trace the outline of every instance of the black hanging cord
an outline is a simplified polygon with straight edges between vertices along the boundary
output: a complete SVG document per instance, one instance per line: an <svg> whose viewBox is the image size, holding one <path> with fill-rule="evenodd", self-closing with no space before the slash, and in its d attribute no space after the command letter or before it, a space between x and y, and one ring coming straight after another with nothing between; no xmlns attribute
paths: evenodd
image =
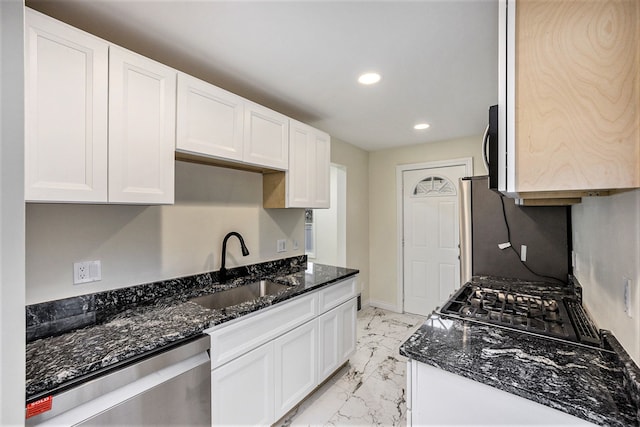
<svg viewBox="0 0 640 427"><path fill-rule="evenodd" d="M518 259L523 266L530 272L535 275L539 277L553 280L559 282L564 285L567 285L567 282L561 279L552 276L548 276L540 274L532 270L526 263L522 261L520 254L511 243L511 236L510 227L507 218L504 200L504 195L500 194L500 198L502 206L502 210L504 221L507 231L507 239L513 252L517 255Z"/></svg>

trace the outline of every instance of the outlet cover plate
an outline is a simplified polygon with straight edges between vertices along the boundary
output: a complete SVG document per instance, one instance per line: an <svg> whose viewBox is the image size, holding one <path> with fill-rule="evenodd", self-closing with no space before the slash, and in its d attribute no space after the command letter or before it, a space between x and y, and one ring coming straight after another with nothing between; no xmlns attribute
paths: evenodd
<svg viewBox="0 0 640 427"><path fill-rule="evenodd" d="M79 284L93 282L101 280L101 262L98 260L94 261L90 261L78 262L74 263L73 267L74 277L74 284Z"/></svg>

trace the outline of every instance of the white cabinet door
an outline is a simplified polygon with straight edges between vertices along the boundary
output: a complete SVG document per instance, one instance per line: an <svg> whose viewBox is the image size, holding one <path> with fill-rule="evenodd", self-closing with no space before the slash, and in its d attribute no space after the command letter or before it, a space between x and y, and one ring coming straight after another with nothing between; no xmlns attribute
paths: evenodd
<svg viewBox="0 0 640 427"><path fill-rule="evenodd" d="M317 376L317 347L318 343L317 334L317 322L313 320L291 331L274 341L275 379L275 419L279 418L292 408L318 385Z"/></svg>
<svg viewBox="0 0 640 427"><path fill-rule="evenodd" d="M269 425L274 422L274 399L273 388L274 384L273 367L273 343L268 343L212 371L212 425Z"/></svg>
<svg viewBox="0 0 640 427"><path fill-rule="evenodd" d="M109 54L109 201L116 203L172 204L174 199L176 76L176 71L154 61L118 47L110 46Z"/></svg>
<svg viewBox="0 0 640 427"><path fill-rule="evenodd" d="M340 363L342 363L349 359L355 352L357 340L357 298L352 299L337 308L340 314L340 323L341 329L340 334Z"/></svg>
<svg viewBox="0 0 640 427"><path fill-rule="evenodd" d="M247 163L283 170L288 170L289 122L289 118L281 114L252 102L246 101L245 104L243 161Z"/></svg>
<svg viewBox="0 0 640 427"><path fill-rule="evenodd" d="M313 163L314 148L311 143L308 130L306 126L292 120L290 125L289 156L289 169L287 173L287 207L304 207L308 208L312 207L312 201L313 197L312 193L314 168Z"/></svg>
<svg viewBox="0 0 640 427"><path fill-rule="evenodd" d="M315 136L315 153L314 157L315 161L314 167L315 173L313 181L315 185L313 205L314 208L330 208L330 136L324 132L316 131Z"/></svg>
<svg viewBox="0 0 640 427"><path fill-rule="evenodd" d="M287 174L287 207L322 208L329 208L330 202L329 196L330 182L330 139L329 135L300 122L290 120L290 155L289 170Z"/></svg>
<svg viewBox="0 0 640 427"><path fill-rule="evenodd" d="M108 43L30 9L26 9L26 100L25 155L25 197L27 201L72 202L107 202L107 121Z"/></svg>
<svg viewBox="0 0 640 427"><path fill-rule="evenodd" d="M319 343L318 379L320 383L336 370L341 365L348 360L351 355L355 352L356 344L356 332L357 298L356 297L325 313L319 317Z"/></svg>
<svg viewBox="0 0 640 427"><path fill-rule="evenodd" d="M338 368L340 359L340 339L339 332L341 328L339 316L341 314L337 308L320 316L318 320L319 330L319 343L318 378L321 382Z"/></svg>
<svg viewBox="0 0 640 427"><path fill-rule="evenodd" d="M588 426L593 424L558 410L473 380L414 360L410 360L411 367L408 371L408 381L407 406L412 411L407 420L407 425L423 426L430 425L437 426L490 425L494 426L533 425L567 426L574 425Z"/></svg>
<svg viewBox="0 0 640 427"><path fill-rule="evenodd" d="M181 72L178 76L177 103L177 134L176 147L178 151L238 161L242 161L243 153L243 138L244 102L243 98Z"/></svg>

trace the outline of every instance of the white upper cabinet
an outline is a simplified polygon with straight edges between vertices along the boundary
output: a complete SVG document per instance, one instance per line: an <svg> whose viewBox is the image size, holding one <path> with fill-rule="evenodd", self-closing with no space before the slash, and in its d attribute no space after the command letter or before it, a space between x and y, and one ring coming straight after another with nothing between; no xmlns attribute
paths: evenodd
<svg viewBox="0 0 640 427"><path fill-rule="evenodd" d="M176 151L238 161L243 161L244 103L243 98L181 72L178 76L177 107L177 130Z"/></svg>
<svg viewBox="0 0 640 427"><path fill-rule="evenodd" d="M176 101L176 71L154 61L118 47L110 46L109 81L109 201L115 203L132 203L171 204L174 200L175 109Z"/></svg>
<svg viewBox="0 0 640 427"><path fill-rule="evenodd" d="M233 162L239 165L245 164L251 167L263 167L273 170L286 170L288 166L289 128L289 118L281 114L193 77L180 73L178 83L177 138L176 151L200 158L204 157Z"/></svg>
<svg viewBox="0 0 640 427"><path fill-rule="evenodd" d="M108 76L108 43L74 28L26 8L26 117L25 140L25 197L27 201L66 202L107 202L107 110Z"/></svg>
<svg viewBox="0 0 640 427"><path fill-rule="evenodd" d="M169 204L174 201L176 70L111 44L30 9L26 9L27 86L25 178L25 197L27 201L93 203Z"/></svg>
<svg viewBox="0 0 640 427"><path fill-rule="evenodd" d="M291 120L290 129L290 157L289 170L287 174L287 207L314 208L329 208L330 202L330 139L329 135L305 124Z"/></svg>
<svg viewBox="0 0 640 427"><path fill-rule="evenodd" d="M599 1L501 0L500 56L499 133L501 152L507 156L500 156L501 170L507 170L506 179L500 183L500 190L516 198L565 197L588 195L604 190L640 188L640 49L640 2L604 0Z"/></svg>
<svg viewBox="0 0 640 427"><path fill-rule="evenodd" d="M264 166L275 169L286 170L289 165L289 118L281 114L252 102L246 100L244 116L244 151L243 160L247 163Z"/></svg>

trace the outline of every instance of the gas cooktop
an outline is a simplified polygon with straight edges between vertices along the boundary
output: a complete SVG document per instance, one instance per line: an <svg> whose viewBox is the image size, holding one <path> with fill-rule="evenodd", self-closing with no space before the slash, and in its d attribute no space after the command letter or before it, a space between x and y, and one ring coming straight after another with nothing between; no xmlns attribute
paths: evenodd
<svg viewBox="0 0 640 427"><path fill-rule="evenodd" d="M457 291L441 309L440 314L485 323L489 323L508 328L585 344L599 346L601 341L597 330L578 301L569 297L544 295L538 296L511 290L496 289L467 283Z"/></svg>

